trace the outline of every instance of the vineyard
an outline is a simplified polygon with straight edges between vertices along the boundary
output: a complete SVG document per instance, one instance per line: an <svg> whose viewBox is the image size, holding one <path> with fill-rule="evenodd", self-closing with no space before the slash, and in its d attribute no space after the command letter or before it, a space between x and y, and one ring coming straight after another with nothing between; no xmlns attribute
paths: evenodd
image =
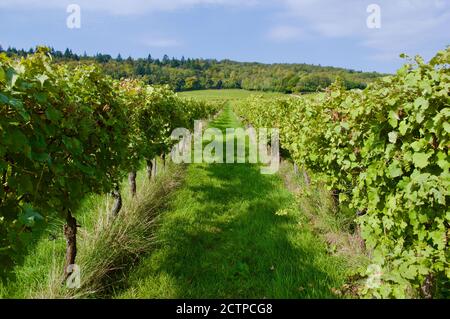
<svg viewBox="0 0 450 319"><path fill-rule="evenodd" d="M420 58L416 58L415 62L404 65L396 74L373 84L363 91L346 91L339 81L330 86L324 94L294 99L272 99L252 98L236 107L236 112L256 127L279 127L281 144L296 165L304 170L306 176L311 173L327 186L339 205L347 205L354 210L356 220L365 243L371 252L373 267L369 269L369 274L381 284L368 285L362 294L371 296L404 298L411 294L431 298L437 282L448 282L450 275L449 255L450 213L448 206L450 183L449 167L450 101L450 75L448 67L450 60L450 50L440 52L427 64Z"/></svg>
<svg viewBox="0 0 450 319"><path fill-rule="evenodd" d="M0 189L0 250L1 272L5 271L23 254L30 242L33 229L55 217L65 220L64 233L67 243L66 266L74 264L77 252L76 239L78 225L73 213L88 194L112 192L116 202L111 212L112 216L119 215L122 201L118 184L128 173L133 195L136 194L136 171L142 161L146 161L148 174L151 178L155 157L160 157L170 150L172 143L170 135L173 128L193 126L193 120L207 117L217 111L214 105L192 100L180 99L166 87L155 88L147 86L138 80L116 81L105 75L96 67L88 66L71 68L53 63L47 49L41 48L37 53L17 61L0 55L0 167L2 182Z"/></svg>
<svg viewBox="0 0 450 319"><path fill-rule="evenodd" d="M448 297L450 277L449 249L450 225L450 168L448 150L450 143L450 50L441 51L428 63L417 57L406 64L394 75L380 78L363 89L349 90L339 79L322 92L307 95L255 94L241 91L176 94L168 86L149 86L141 79L113 79L96 65L55 63L47 48L39 48L35 53L19 59L0 53L0 278L18 285L39 285L11 295L21 297L222 298L412 298ZM195 120L210 120L209 126L223 131L231 127L279 128L283 170L272 176L260 176L258 164L228 164L210 163L174 165L168 155L175 144L170 135L175 128L193 129ZM353 264L330 248L329 231L318 231L315 225L327 219L336 225L349 211L350 217L346 227L335 226L351 241L349 245L362 246L360 256L364 261ZM49 280L58 287L72 275L74 263L85 269L80 289L41 292ZM44 236L50 228L57 243L60 268L50 256L55 249ZM33 276L24 275L27 265L32 265ZM51 280L49 273L55 269L63 271ZM105 198L114 200L112 204L104 204ZM343 287L357 287L347 293ZM99 220L102 227L93 226Z"/></svg>

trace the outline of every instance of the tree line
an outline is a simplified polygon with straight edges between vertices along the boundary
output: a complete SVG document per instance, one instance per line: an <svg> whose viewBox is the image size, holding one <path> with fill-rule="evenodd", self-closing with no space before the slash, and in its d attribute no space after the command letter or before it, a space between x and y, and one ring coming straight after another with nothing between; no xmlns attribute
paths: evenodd
<svg viewBox="0 0 450 319"><path fill-rule="evenodd" d="M81 55L74 53L69 48L62 52L51 48L51 54L56 61L68 64L98 64L105 73L116 79L125 78L140 78L148 84L153 85L167 84L175 91L182 91L206 89L241 89L290 93L304 93L321 91L330 85L338 78L342 79L346 89L364 89L368 83L384 75L376 72L365 72L348 69L326 66L306 64L267 64L252 62L239 62L228 60L180 58L180 59L164 55L162 59L154 58L150 54L145 58L123 58L120 54L114 58L110 55L100 53L90 56L85 53ZM12 48L5 49L7 56L24 56L34 53L33 49L27 50Z"/></svg>

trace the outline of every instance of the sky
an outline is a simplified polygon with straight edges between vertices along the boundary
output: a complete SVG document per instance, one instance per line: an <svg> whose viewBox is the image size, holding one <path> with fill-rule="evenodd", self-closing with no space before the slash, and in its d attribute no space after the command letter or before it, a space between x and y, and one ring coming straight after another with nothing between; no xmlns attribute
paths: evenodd
<svg viewBox="0 0 450 319"><path fill-rule="evenodd" d="M242 0L0 0L0 45L5 48L10 46L28 49L37 45L49 45L61 51L68 47L77 53L95 54L99 52L124 57L146 57L150 54L160 58L165 54L176 57L209 58L268 63L307 63L341 67L364 71L395 72L405 61L398 57L402 52L412 56L418 54L429 60L439 50L445 49L450 43L450 0ZM66 20L80 22L79 28L69 28ZM79 5L79 11L67 10L70 4Z"/></svg>

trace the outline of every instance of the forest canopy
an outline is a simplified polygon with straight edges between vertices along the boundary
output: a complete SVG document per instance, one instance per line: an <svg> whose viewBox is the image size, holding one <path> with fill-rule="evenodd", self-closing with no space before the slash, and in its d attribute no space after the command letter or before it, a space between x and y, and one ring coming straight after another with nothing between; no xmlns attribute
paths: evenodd
<svg viewBox="0 0 450 319"><path fill-rule="evenodd" d="M364 88L373 80L384 75L376 72L365 72L348 69L326 66L306 64L267 64L252 62L239 62L227 60L180 58L170 58L166 54L162 59L154 58L149 54L147 58L123 58L120 54L114 58L110 55L98 53L94 56L79 55L66 48L64 52L51 49L51 54L57 62L80 64L99 64L104 72L116 79L125 78L141 78L147 83L152 85L167 84L175 91L183 91L205 89L240 89L289 93L303 93L319 91L327 87L339 77L347 89ZM29 53L33 53L33 49L27 50L8 48L5 52L10 56L25 56Z"/></svg>

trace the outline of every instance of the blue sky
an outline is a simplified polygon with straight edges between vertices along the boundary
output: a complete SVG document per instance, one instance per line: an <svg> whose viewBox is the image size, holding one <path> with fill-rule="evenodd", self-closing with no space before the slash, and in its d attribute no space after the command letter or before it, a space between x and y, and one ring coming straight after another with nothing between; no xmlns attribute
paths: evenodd
<svg viewBox="0 0 450 319"><path fill-rule="evenodd" d="M145 57L150 53L155 57L161 57L165 54L177 57L227 58L239 61L306 63L337 66L367 71L394 72L403 62L398 56L402 52L412 55L419 54L429 59L439 50L450 44L450 0L444 0L234 0L47 0L0 0L0 44L4 47L30 48L42 43L62 50L68 47L79 53L94 54L98 52L124 56ZM73 2L81 7L81 29L67 29L67 6ZM367 8L369 4L378 4L380 9L381 27L377 29L367 27L366 21L369 15Z"/></svg>

